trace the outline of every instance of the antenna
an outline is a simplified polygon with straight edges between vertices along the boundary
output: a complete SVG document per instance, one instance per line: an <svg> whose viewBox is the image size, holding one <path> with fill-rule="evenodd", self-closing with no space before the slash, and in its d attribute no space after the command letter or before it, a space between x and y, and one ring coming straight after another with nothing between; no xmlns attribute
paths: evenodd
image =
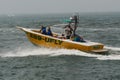
<svg viewBox="0 0 120 80"><path fill-rule="evenodd" d="M79 22L79 13L77 12L75 13L74 13L71 19L72 21L72 23L74 23L73 35L75 35L75 32L78 26Z"/></svg>

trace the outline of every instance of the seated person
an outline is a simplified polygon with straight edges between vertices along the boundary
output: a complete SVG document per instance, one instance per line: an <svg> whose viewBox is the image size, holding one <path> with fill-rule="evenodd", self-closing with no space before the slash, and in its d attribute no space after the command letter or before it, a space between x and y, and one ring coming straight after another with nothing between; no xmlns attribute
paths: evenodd
<svg viewBox="0 0 120 80"><path fill-rule="evenodd" d="M47 27L46 34L46 35L53 36L52 32L50 27Z"/></svg>
<svg viewBox="0 0 120 80"><path fill-rule="evenodd" d="M80 36L75 34L74 36L71 36L71 40L73 41L80 42L87 42Z"/></svg>
<svg viewBox="0 0 120 80"><path fill-rule="evenodd" d="M40 32L40 33L45 34L46 34L46 27L41 26L40 29L41 27Z"/></svg>

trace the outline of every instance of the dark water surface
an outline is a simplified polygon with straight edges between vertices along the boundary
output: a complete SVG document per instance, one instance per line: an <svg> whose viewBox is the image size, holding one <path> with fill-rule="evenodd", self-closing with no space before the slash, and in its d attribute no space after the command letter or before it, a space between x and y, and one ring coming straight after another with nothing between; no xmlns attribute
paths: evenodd
<svg viewBox="0 0 120 80"><path fill-rule="evenodd" d="M109 49L109 55L103 55L91 54L83 52L76 50L61 49L57 49L39 48L31 44L27 39L24 32L21 31L16 28L16 24L17 25L29 28L38 28L41 24L45 26L50 25L58 24L62 23L61 21L66 18L68 18L73 14L59 14L37 15L16 15L12 16L2 15L0 17L0 80L120 80L120 13L87 13L83 14L84 13L80 14L80 24L78 28L77 33L81 35L84 39L105 44L105 48ZM63 31L61 27L52 27L52 31L62 33Z"/></svg>

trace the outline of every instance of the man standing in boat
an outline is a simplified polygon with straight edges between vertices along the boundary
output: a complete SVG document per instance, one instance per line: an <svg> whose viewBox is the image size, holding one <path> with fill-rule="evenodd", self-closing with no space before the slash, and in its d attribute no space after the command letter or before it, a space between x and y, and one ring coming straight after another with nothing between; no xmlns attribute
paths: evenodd
<svg viewBox="0 0 120 80"><path fill-rule="evenodd" d="M70 39L70 38L72 34L73 30L70 25L71 24L67 25L63 28L65 28L65 33L66 39Z"/></svg>
<svg viewBox="0 0 120 80"><path fill-rule="evenodd" d="M75 32L77 28L78 24L78 19L79 19L77 15L75 15L71 17L70 18L69 24L64 27L65 29L65 34L67 39L70 39L71 35L72 37L75 36Z"/></svg>
<svg viewBox="0 0 120 80"><path fill-rule="evenodd" d="M70 21L68 25L66 26L65 27L65 34L67 39L71 39L72 41L81 42L85 42L82 37L76 34L76 32L75 32L78 26L79 20L79 16L75 15L71 17L70 16Z"/></svg>

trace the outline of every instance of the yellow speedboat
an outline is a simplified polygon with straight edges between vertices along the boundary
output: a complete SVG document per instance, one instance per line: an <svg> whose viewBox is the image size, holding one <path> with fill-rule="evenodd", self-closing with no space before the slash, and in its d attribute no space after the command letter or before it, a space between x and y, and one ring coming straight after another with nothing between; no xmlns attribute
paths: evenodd
<svg viewBox="0 0 120 80"><path fill-rule="evenodd" d="M71 49L75 49L86 52L90 52L91 54L91 52L98 53L102 53L100 54L107 52L107 51L108 50L104 49L104 45L100 43L92 42L88 41L84 42L76 42L69 39L65 39L59 38L59 35L55 33L53 33L53 36L51 36L45 35L40 33L38 29L31 29L20 27L16 27L18 28L26 33L27 36L30 41L34 44L40 46L55 48L62 48Z"/></svg>

